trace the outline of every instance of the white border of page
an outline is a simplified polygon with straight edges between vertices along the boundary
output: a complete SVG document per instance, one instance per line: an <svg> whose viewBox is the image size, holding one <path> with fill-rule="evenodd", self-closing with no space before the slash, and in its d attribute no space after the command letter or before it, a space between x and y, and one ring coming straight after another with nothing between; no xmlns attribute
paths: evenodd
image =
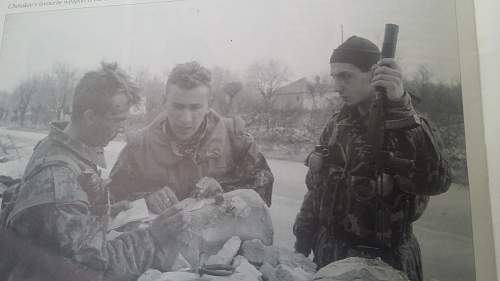
<svg viewBox="0 0 500 281"><path fill-rule="evenodd" d="M457 6L457 19L459 34L459 41L466 136L473 226L475 260L477 281L488 281L497 280L497 271L500 271L500 264L495 257L495 250L500 253L500 239L494 239L494 233L500 231L500 188L500 171L496 171L500 166L500 146L497 142L500 138L500 96L497 83L499 77L500 53L500 30L496 12L500 10L500 0L456 0ZM99 4L79 4L78 8L128 4L142 2L154 2L145 0L106 0ZM11 1L5 0L0 7L0 35L2 31L9 3L22 1ZM17 9L15 13L43 11L43 8Z"/></svg>

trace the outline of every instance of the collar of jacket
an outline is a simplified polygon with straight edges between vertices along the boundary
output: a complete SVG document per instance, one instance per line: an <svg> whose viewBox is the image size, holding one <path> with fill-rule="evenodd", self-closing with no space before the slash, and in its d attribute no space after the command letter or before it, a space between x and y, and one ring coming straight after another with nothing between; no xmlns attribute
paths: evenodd
<svg viewBox="0 0 500 281"><path fill-rule="evenodd" d="M106 164L104 154L104 149L101 147L91 147L76 139L70 137L64 130L70 122L62 121L58 122L51 122L50 127L50 132L48 136L51 140L63 146L69 150L84 161L89 162L93 165L96 165L102 168L106 168Z"/></svg>
<svg viewBox="0 0 500 281"><path fill-rule="evenodd" d="M338 115L336 119L337 125L342 126L360 126L361 124L362 119L357 107L353 106L350 106L345 104L340 110Z"/></svg>
<svg viewBox="0 0 500 281"><path fill-rule="evenodd" d="M210 109L206 116L206 125L205 132L200 138L198 142L192 159L197 163L199 163L212 158L217 158L221 156L224 150L227 140L227 130L222 116ZM176 146L174 141L175 139L168 130L163 130L164 122L168 122L166 113L162 113L149 125L144 136L149 148L157 150L154 152L158 158L167 165L172 165L184 159L186 157L175 152Z"/></svg>

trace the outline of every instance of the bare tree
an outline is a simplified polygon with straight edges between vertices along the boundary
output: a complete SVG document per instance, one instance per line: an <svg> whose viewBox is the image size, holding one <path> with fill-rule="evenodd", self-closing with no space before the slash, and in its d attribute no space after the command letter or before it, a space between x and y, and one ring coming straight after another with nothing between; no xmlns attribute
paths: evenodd
<svg viewBox="0 0 500 281"><path fill-rule="evenodd" d="M162 108L163 100L163 95L165 91L165 85L160 78L151 74L148 70L144 69L139 71L135 75L135 83L139 86L140 90L140 95L146 99L146 121L149 122L150 121L161 112Z"/></svg>
<svg viewBox="0 0 500 281"><path fill-rule="evenodd" d="M223 90L227 98L227 105L225 109L224 110L224 114L228 115L229 113L230 115L231 111L233 104L234 99L237 95L242 89L244 85L240 82L231 82L224 85Z"/></svg>
<svg viewBox="0 0 500 281"><path fill-rule="evenodd" d="M266 122L266 129L270 130L270 114L272 107L274 98L277 91L288 80L290 73L287 66L276 60L270 60L266 62L257 62L250 66L247 73L247 77L248 85L258 91L262 98L263 104L263 111Z"/></svg>
<svg viewBox="0 0 500 281"><path fill-rule="evenodd" d="M432 72L425 66L424 65L420 65L415 75L413 80L415 84L417 93L414 94L419 95L421 99L424 99L425 97L429 92L429 86L431 83Z"/></svg>
<svg viewBox="0 0 500 281"><path fill-rule="evenodd" d="M315 76L315 82L313 83L314 82L307 81L306 86L307 91L310 96L311 96L312 104L312 112L316 111L317 107L317 96L321 95L320 94L320 87L321 85L320 78L319 76Z"/></svg>
<svg viewBox="0 0 500 281"><path fill-rule="evenodd" d="M57 119L57 100L55 94L57 90L56 85L57 82L51 74L46 73L38 75L36 79L33 80L34 88L34 92L30 102L31 120L33 125L37 125L43 122L47 124L51 119Z"/></svg>
<svg viewBox="0 0 500 281"><path fill-rule="evenodd" d="M0 91L0 121L1 121L7 118L9 114L10 110L9 109L9 103L8 101L10 96L9 92L8 92L4 90Z"/></svg>
<svg viewBox="0 0 500 281"><path fill-rule="evenodd" d="M57 119L62 120L65 114L70 111L69 107L70 103L77 81L78 72L65 63L59 62L53 65L53 69L51 73L55 83L54 92L52 95L54 100L54 107Z"/></svg>
<svg viewBox="0 0 500 281"><path fill-rule="evenodd" d="M217 66L211 69L211 94L212 92L211 107L217 111L223 114L227 114L229 109L228 104L229 100L224 89L225 85L233 81L238 81L237 77L229 70L219 66Z"/></svg>
<svg viewBox="0 0 500 281"><path fill-rule="evenodd" d="M12 96L14 100L15 106L15 111L17 114L16 118L20 126L24 126L25 116L29 108L30 103L32 98L36 91L36 88L39 77L34 76L23 81L15 88Z"/></svg>
<svg viewBox="0 0 500 281"><path fill-rule="evenodd" d="M324 121L328 119L331 113L331 110L335 109L339 102L333 98L324 96L329 92L332 92L332 86L330 82L329 83L330 77L327 75L320 76L316 74L314 82L307 82L306 87L306 91L311 97L312 103L312 107L310 111L309 118L308 122L305 124L307 129L312 133L315 133L323 127ZM322 103L327 103L326 106Z"/></svg>

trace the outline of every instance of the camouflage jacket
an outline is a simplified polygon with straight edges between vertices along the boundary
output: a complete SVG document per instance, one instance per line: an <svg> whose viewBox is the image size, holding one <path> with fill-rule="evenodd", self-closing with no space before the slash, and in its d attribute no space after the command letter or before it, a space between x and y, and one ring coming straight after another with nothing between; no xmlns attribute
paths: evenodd
<svg viewBox="0 0 500 281"><path fill-rule="evenodd" d="M12 264L10 280L43 280L58 270L62 260L70 260L76 264L95 271L102 277L110 275L120 275L126 280L134 279L149 268L165 268L165 256L152 237L148 229L140 229L125 233L113 240L107 242L106 235L109 217L109 192L104 184L92 189L82 182L81 174L85 173L99 179L100 171L98 166L104 166L103 153L67 136L63 129L66 124L54 124L48 137L38 143L28 164L21 184L18 188L5 222L6 231L15 235L20 242L32 243L35 253L41 249L56 258L52 262L44 260L45 267L36 269L32 266L41 263L25 260Z"/></svg>
<svg viewBox="0 0 500 281"><path fill-rule="evenodd" d="M245 133L241 119L220 117L215 111L210 111L206 117L203 131L190 152L180 151L175 139L165 127L167 120L166 114L161 114L147 127L129 136L127 142L110 174L112 195L115 200L128 199L135 194L146 194L167 186L175 192L180 201L190 195L199 179L206 176L215 178L226 192L235 189L251 188L257 191L268 205L271 205L272 187L274 178L265 159L258 149L251 135Z"/></svg>
<svg viewBox="0 0 500 281"><path fill-rule="evenodd" d="M315 246L318 233L323 228L338 239L345 240L353 244L371 245L377 235L383 235L387 241L386 245L396 246L411 236L411 223L421 216L431 195L436 195L447 191L451 183L448 165L440 150L440 138L427 119L416 113L406 93L402 102L387 102L387 120L396 120L411 116L416 117L418 126L410 128L385 131L384 150L389 151L399 158L410 160L414 163L411 167L387 167L384 171L384 187L382 199L377 194L376 183L370 172L369 157L364 156L363 152L366 148L367 117L362 117L356 108L345 106L331 118L320 137L319 143L324 148L321 165L311 163L306 179L308 189L294 225L294 233L297 239L295 247L298 251L308 255ZM385 222L383 233L376 233L375 223L377 211L383 210L382 217Z"/></svg>

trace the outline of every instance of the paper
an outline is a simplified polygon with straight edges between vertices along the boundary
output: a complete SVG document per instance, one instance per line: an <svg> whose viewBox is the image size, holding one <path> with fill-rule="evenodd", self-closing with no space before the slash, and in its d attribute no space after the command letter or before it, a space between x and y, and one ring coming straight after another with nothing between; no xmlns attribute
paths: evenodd
<svg viewBox="0 0 500 281"><path fill-rule="evenodd" d="M138 200L131 202L133 208L121 212L113 219L109 225L108 230L116 229L128 223L147 220L155 216L149 212L148 208L144 199L143 198Z"/></svg>

